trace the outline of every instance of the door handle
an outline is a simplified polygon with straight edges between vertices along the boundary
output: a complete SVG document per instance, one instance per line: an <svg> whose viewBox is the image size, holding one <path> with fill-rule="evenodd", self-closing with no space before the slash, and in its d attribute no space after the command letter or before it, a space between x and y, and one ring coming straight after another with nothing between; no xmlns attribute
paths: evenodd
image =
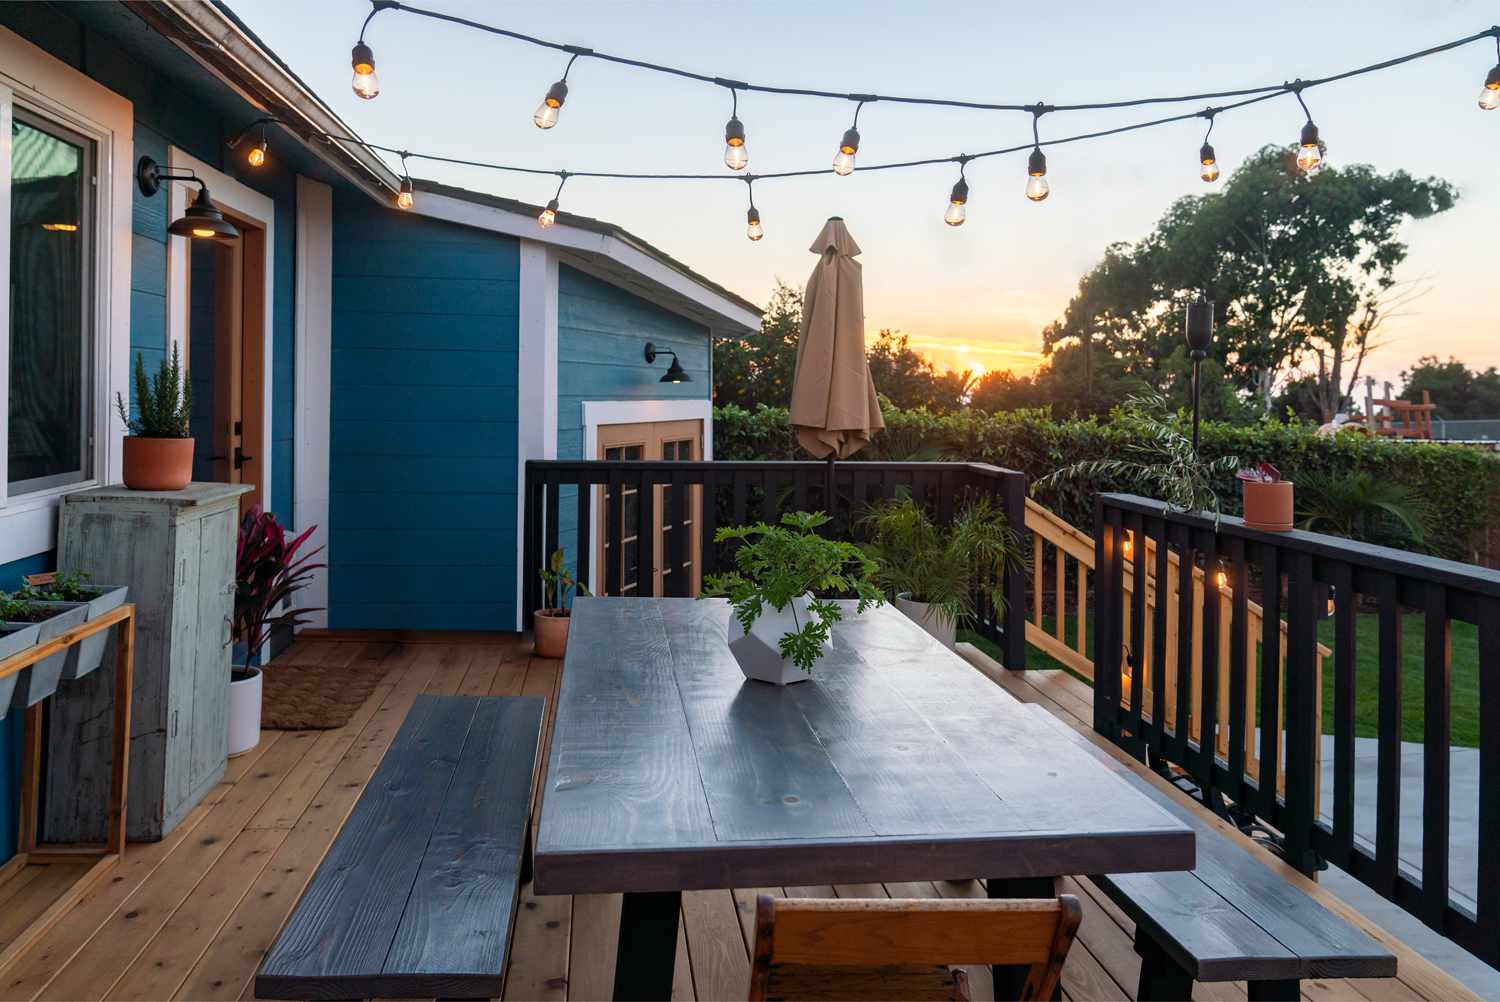
<svg viewBox="0 0 1500 1002"><path fill-rule="evenodd" d="M245 455L241 446L236 446L234 450L233 463L236 470L241 469L246 462L254 460L254 457Z"/></svg>

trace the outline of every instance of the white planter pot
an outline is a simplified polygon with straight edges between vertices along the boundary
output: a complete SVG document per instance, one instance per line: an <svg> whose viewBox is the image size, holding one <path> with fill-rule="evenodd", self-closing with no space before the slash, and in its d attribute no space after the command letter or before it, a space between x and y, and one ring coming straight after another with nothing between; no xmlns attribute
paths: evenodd
<svg viewBox="0 0 1500 1002"><path fill-rule="evenodd" d="M747 635L731 611L728 626L728 640L730 649L746 678L778 685L784 685L808 680L811 675L780 654L779 643L782 636L796 631L808 622L811 615L808 605L812 597L808 595L797 598L781 611L765 606ZM833 647L831 638L825 642L823 654L814 663L813 671Z"/></svg>
<svg viewBox="0 0 1500 1002"><path fill-rule="evenodd" d="M228 754L232 757L249 751L258 744L261 720L262 698L262 671L258 668L237 669L251 673L247 677L231 678L230 685L228 736Z"/></svg>
<svg viewBox="0 0 1500 1002"><path fill-rule="evenodd" d="M951 650L956 646L956 621L942 614L940 610L928 603L915 601L903 594L895 596L893 603L906 617L914 621L926 632Z"/></svg>

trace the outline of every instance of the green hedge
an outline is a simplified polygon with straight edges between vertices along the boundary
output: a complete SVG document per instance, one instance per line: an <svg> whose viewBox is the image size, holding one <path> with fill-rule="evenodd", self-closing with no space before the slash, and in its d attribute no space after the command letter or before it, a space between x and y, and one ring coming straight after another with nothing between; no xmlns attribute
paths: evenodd
<svg viewBox="0 0 1500 1002"><path fill-rule="evenodd" d="M1500 455L1462 446L1396 442L1351 434L1320 438L1311 425L1269 421L1249 426L1207 422L1201 428L1201 452L1206 458L1232 454L1246 464L1270 461L1291 481L1310 473L1337 475L1361 471L1405 485L1429 505L1428 550L1437 555L1472 562L1484 545L1484 532L1497 512L1497 494L1500 490ZM885 412L887 427L856 460L942 459L980 461L1023 471L1031 481L1077 460L1109 458L1133 434L1128 421L1088 419L1056 421L1041 411L977 412L937 415L921 410ZM753 411L732 405L715 408L715 457L724 460L805 459L790 428L787 409L759 406ZM1092 526L1094 492L1125 489L1128 485L1103 482L1074 482L1037 496L1039 501L1086 530ZM1240 490L1231 474L1217 488L1226 514L1240 514Z"/></svg>

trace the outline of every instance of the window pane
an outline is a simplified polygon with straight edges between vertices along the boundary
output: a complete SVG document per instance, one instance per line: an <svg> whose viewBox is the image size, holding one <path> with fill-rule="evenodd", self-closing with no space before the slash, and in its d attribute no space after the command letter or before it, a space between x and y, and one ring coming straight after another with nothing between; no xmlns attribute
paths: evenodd
<svg viewBox="0 0 1500 1002"><path fill-rule="evenodd" d="M90 475L93 212L92 193L93 143L18 110L13 121L10 238L10 355L8 484L11 495L82 481Z"/></svg>

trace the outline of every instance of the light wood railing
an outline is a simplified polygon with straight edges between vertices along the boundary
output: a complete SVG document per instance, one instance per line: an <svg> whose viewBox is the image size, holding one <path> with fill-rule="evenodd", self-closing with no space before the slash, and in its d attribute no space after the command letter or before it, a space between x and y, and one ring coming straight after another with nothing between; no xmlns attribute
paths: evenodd
<svg viewBox="0 0 1500 1002"><path fill-rule="evenodd" d="M1026 626L1026 641L1087 680L1095 679L1088 626L1092 616L1089 577L1095 569L1094 538L1028 497L1025 524L1032 536L1030 613ZM1169 551L1170 572L1166 588L1167 637L1165 665L1154 664L1149 643L1134 643L1129 615L1124 618L1124 643L1127 650L1146 654L1131 657L1143 688L1141 706L1151 708L1158 679L1164 687L1167 724L1175 733L1178 677L1178 555ZM1217 657L1219 708L1216 720L1227 721L1229 713L1229 674L1233 594L1227 582L1220 582ZM1262 630L1262 606L1247 602L1246 637L1252 665L1258 663ZM1191 679L1202 672L1205 616L1193 616ZM1259 744L1253 724L1245 729L1246 776L1260 776ZM1258 677L1254 670L1245 673L1246 720L1257 721ZM1200 687L1193 686L1188 728L1189 739L1200 743ZM1126 539L1124 581L1125 609L1134 591L1132 539ZM1315 690L1318 694L1318 714L1321 719L1321 683L1325 659L1333 653L1325 645L1317 644ZM1154 575L1146 576L1146 622L1151 623L1158 598L1158 585ZM1214 743L1218 757L1229 759L1229 727L1217 727ZM1284 696L1287 625L1282 620L1279 658L1282 700ZM1194 604L1202 609L1204 569L1194 569ZM1132 679L1128 673L1121 678L1122 705L1129 702ZM1050 589L1054 612L1050 627L1045 623L1043 609ZM1147 539L1146 567L1155 567L1155 544ZM1278 769L1278 787L1284 789L1284 768Z"/></svg>

